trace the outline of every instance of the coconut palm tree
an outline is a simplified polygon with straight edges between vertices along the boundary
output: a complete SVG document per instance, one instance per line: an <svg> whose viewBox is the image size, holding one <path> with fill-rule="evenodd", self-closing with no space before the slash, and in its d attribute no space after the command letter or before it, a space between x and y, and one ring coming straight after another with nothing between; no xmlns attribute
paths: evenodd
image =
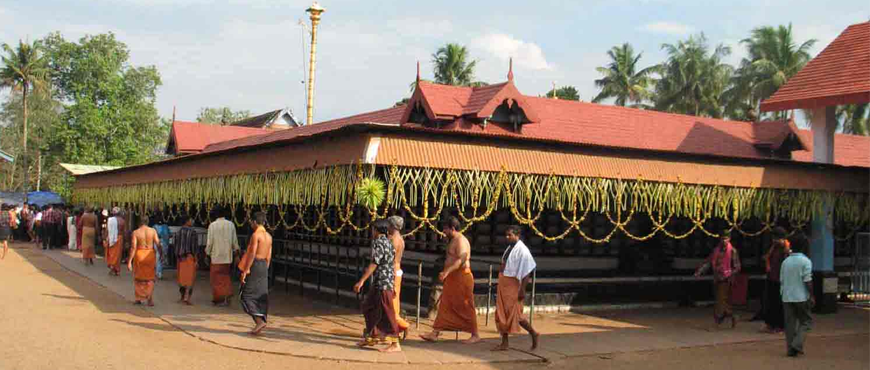
<svg viewBox="0 0 870 370"><path fill-rule="evenodd" d="M625 43L620 46L616 46L607 52L611 61L606 67L596 67L597 71L605 77L595 80L595 85L602 90L591 101L597 103L610 98L615 98L615 105L624 106L628 103L635 107L642 106L643 101L651 99L652 95L651 87L655 84L652 75L658 70L657 66L648 67L638 71L638 62L642 56L642 52L635 55L632 45Z"/></svg>
<svg viewBox="0 0 870 370"><path fill-rule="evenodd" d="M753 29L749 38L744 39L740 42L746 45L748 55L747 59L754 75L754 89L759 99L765 99L771 96L789 79L799 72L812 57L809 52L817 40L813 39L805 41L799 45L795 42L792 31L792 24L786 26L781 25L776 28L768 26Z"/></svg>
<svg viewBox="0 0 870 370"><path fill-rule="evenodd" d="M734 70L732 66L722 62L723 58L731 53L729 48L721 44L711 51L708 46L705 35L701 34L680 41L676 44L663 44L662 48L667 52L668 58L659 68L662 76L656 85L656 109L669 112L719 118L724 117L725 93L730 85Z"/></svg>
<svg viewBox="0 0 870 370"><path fill-rule="evenodd" d="M27 123L28 115L27 104L28 94L34 91L47 92L49 83L48 78L49 72L47 61L41 51L41 42L35 41L31 44L20 40L18 47L14 49L4 42L2 46L3 52L2 59L3 65L0 71L0 88L8 88L22 93L23 118L23 131L22 140L23 152L24 182L23 186L26 200L26 195L29 189L29 184L27 158Z"/></svg>
<svg viewBox="0 0 870 370"><path fill-rule="evenodd" d="M469 58L467 47L453 43L449 43L438 49L432 56L432 62L434 65L435 83L441 84L459 86L472 86L484 84L480 82L474 81L474 69L476 65L476 61Z"/></svg>
<svg viewBox="0 0 870 370"><path fill-rule="evenodd" d="M868 117L868 113L870 113L870 106L866 103L862 104L842 105L837 107L837 120L842 123L840 124L844 134L861 135L866 136L870 135L870 117Z"/></svg>

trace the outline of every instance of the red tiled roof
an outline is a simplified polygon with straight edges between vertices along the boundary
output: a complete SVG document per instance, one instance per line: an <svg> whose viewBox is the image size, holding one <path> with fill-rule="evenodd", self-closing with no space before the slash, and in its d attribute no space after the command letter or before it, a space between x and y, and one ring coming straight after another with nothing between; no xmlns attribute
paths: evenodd
<svg viewBox="0 0 870 370"><path fill-rule="evenodd" d="M232 126L225 126L195 122L174 121L172 127L170 138L170 143L174 143L175 149L175 154L181 154L198 153L202 151L210 144L248 137L263 135L274 132L273 130L255 128Z"/></svg>
<svg viewBox="0 0 870 370"><path fill-rule="evenodd" d="M834 134L834 156L835 164L845 166L849 166L870 168L870 137L866 136L862 136L841 134ZM811 130L799 130L799 134L805 142L810 144L807 151L797 151L793 153L793 159L802 162L813 162L813 154L812 150L813 134Z"/></svg>
<svg viewBox="0 0 870 370"><path fill-rule="evenodd" d="M706 118L599 104L526 96L512 97L524 101L526 111L534 111L540 121L535 124L523 125L518 133L511 127L491 122L484 127L470 106L481 107L479 102L487 99L470 99L476 94L487 94L491 99L514 85L510 83L480 88L442 86L423 82L421 86L440 117L458 112L468 112L454 119L442 119L439 128L427 127L421 124L401 122L407 117L407 106L400 106L264 135L213 144L205 148L207 153L305 138L338 130L350 126L368 124L390 125L394 130L490 137L573 145L583 145L734 158L759 159L771 159L769 149L777 150L789 139L793 140L794 159L811 162L811 154L807 157L801 150L811 149L812 139L802 130L798 130L793 122L769 121L754 123ZM837 135L837 165L870 167L870 139L860 138L838 139L846 135ZM757 144L763 144L770 149L759 148Z"/></svg>
<svg viewBox="0 0 870 370"><path fill-rule="evenodd" d="M203 153L209 153L237 148L257 146L276 142L287 141L316 135L337 130L349 125L365 123L398 124L405 109L404 105L382 110L356 115L312 125L308 125L279 131L264 130L271 134L270 135L247 137L235 140L214 143L206 147Z"/></svg>
<svg viewBox="0 0 870 370"><path fill-rule="evenodd" d="M866 103L870 102L870 22L851 25L772 96L761 103L761 111L778 111L803 108L808 109L836 105Z"/></svg>
<svg viewBox="0 0 870 370"><path fill-rule="evenodd" d="M525 96L525 101L539 116L540 124L523 125L520 132L514 132L511 127L490 123L484 128L481 124L462 119L442 125L440 129L428 128L418 124L406 124L402 127L421 130L513 138L561 143L647 150L728 157L763 159L770 158L754 146L757 142L770 142L778 147L788 134L793 132L794 126L781 121L754 123L722 120L590 103Z"/></svg>

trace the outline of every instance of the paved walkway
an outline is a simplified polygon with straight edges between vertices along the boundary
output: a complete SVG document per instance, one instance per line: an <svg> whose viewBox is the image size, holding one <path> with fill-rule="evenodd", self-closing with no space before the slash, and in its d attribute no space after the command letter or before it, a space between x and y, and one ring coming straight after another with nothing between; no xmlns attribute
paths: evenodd
<svg viewBox="0 0 870 370"><path fill-rule="evenodd" d="M176 328L201 340L229 348L308 358L363 362L427 364L523 362L557 361L573 357L727 344L783 340L781 336L758 333L759 324L741 322L737 329L716 330L711 324L710 309L695 308L597 313L593 315L565 314L535 317L535 325L543 335L540 349L532 353L527 350L530 344L527 335L512 337L512 350L505 352L488 351L499 341L491 318L489 327L483 327L484 317L479 317L484 341L474 345L464 345L454 340L453 333L444 333L442 343L427 343L419 340L418 334L430 330L430 322L422 322L418 332L412 332L401 353L383 354L375 351L358 349L354 345L362 332L363 320L357 311L278 292L271 296L270 325L259 338L245 334L252 326L252 320L240 310L237 302L227 308L211 307L207 273L200 272L192 307L176 303L178 293L173 271L165 271L164 280L158 282L155 292L156 307L142 308ZM84 266L73 252L54 250L42 253L67 269L83 276L132 302L133 290L130 273L124 269L121 277L109 276L101 258L94 266ZM859 309L845 308L835 315L817 316L815 328L810 336L833 336L870 333L870 311ZM132 321L127 324L139 327L152 325ZM111 312L117 308L97 306L101 311ZM166 330L161 326L153 326L153 330Z"/></svg>

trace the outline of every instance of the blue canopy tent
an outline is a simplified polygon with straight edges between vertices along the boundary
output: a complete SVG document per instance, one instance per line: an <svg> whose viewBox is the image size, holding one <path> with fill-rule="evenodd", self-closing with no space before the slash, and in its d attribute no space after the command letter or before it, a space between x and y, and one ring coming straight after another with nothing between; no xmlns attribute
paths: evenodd
<svg viewBox="0 0 870 370"><path fill-rule="evenodd" d="M28 203L37 205L37 206L41 207L48 204L54 204L65 203L59 194L52 192L38 191L28 192ZM0 192L0 202L7 204L12 204L19 205L23 204L24 198L24 193L20 192Z"/></svg>

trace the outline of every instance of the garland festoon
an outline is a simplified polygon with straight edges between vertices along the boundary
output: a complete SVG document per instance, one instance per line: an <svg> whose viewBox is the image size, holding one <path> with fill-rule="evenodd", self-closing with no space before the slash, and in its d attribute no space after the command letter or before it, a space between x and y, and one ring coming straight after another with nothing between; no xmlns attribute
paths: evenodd
<svg viewBox="0 0 870 370"><path fill-rule="evenodd" d="M606 243L619 232L634 240L647 240L659 233L678 239L685 238L697 230L715 238L717 233L706 224L711 219L722 219L730 228L748 236L760 235L778 223L787 222L793 230L801 230L815 215L830 214L848 233L838 239L847 239L870 222L870 201L867 193L735 187L596 178L422 168L392 166L377 168L371 165L348 165L318 169L273 173L248 174L97 188L75 189L73 203L107 206L114 204L125 204L148 210L174 213L194 211L201 222L209 221L208 209L215 205L228 205L235 216L245 210L240 226L250 219L252 208L272 207L280 219L271 222L270 228L282 226L289 230L300 228L311 232L321 229L333 235L348 227L358 230L367 228L370 221L403 209L418 224L409 234L428 228L440 234L437 222L442 212L451 211L459 216L467 228L486 219L496 210L508 209L518 223L528 226L535 234L549 241L561 239L575 232L592 243ZM613 228L603 237L588 236L580 225L593 213L604 214ZM551 236L539 229L538 220L547 212L558 212L566 228ZM635 218L647 218L653 226L645 235L637 235L626 226ZM667 226L677 219L690 220L692 228L678 232L669 231ZM763 228L746 231L741 225L748 219L760 220ZM356 224L354 213L364 213L367 221ZM339 221L327 222L331 213Z"/></svg>

